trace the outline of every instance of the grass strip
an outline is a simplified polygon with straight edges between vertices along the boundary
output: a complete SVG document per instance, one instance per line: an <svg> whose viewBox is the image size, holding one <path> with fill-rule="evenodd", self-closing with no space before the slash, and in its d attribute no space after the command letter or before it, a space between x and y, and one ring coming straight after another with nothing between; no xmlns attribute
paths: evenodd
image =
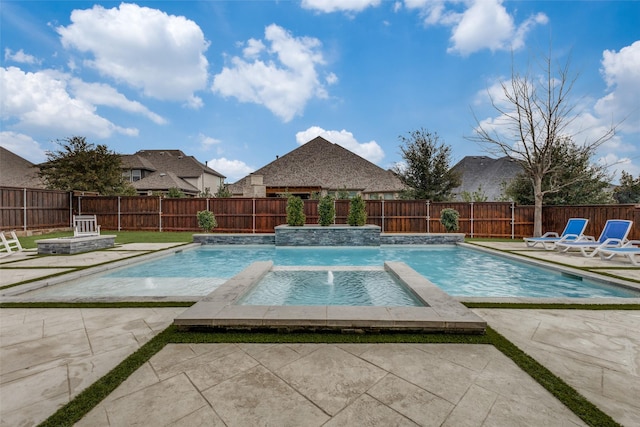
<svg viewBox="0 0 640 427"><path fill-rule="evenodd" d="M197 301L140 301L138 302L10 302L0 303L0 308L145 308L168 307L190 307Z"/></svg>
<svg viewBox="0 0 640 427"><path fill-rule="evenodd" d="M461 302L468 308L506 309L560 309L583 310L640 310L640 304L631 303L629 304L575 304L571 303L567 304L563 303L530 303L484 302Z"/></svg>
<svg viewBox="0 0 640 427"><path fill-rule="evenodd" d="M49 427L57 427L72 426L81 419L92 409L112 392L132 374L157 353L168 343L173 331L173 327L169 327L148 342L104 376L80 393L72 400L39 425Z"/></svg>
<svg viewBox="0 0 640 427"><path fill-rule="evenodd" d="M598 408L565 382L500 334L491 328L487 327L487 336L495 347L512 360L518 366L559 400L579 417L587 424L591 426L605 427L610 426L621 426L616 421Z"/></svg>

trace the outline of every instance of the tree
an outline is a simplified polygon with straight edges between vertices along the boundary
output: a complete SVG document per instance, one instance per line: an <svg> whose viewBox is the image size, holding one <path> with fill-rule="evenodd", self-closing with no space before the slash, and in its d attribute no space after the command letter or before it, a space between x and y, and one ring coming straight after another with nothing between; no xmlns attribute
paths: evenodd
<svg viewBox="0 0 640 427"><path fill-rule="evenodd" d="M520 164L526 177L531 181L534 198L534 236L540 236L542 232L542 207L545 194L556 192L575 183L574 179L563 182L557 179L549 179L549 186L545 188L543 184L546 177L560 172L560 164L556 158L558 147L565 143L567 137L574 139L570 132L570 125L578 118L574 111L576 104L572 102L570 96L577 77L571 77L568 61L554 73L552 61L550 55L542 58L541 65L542 76L535 76L530 73L520 74L512 66L511 79L501 83L501 92L505 99L497 99L489 93L493 108L500 114L500 118L490 122L482 122L476 118L475 136L469 138L482 143L493 153L499 156L505 155ZM591 154L602 144L613 137L615 133L615 125L592 137L576 148L584 155Z"/></svg>
<svg viewBox="0 0 640 427"><path fill-rule="evenodd" d="M228 187L227 183L223 183L218 189L214 196L217 198L228 198L232 197L232 194Z"/></svg>
<svg viewBox="0 0 640 427"><path fill-rule="evenodd" d="M335 219L336 212L335 208L334 199L330 195L326 195L320 198L318 204L318 223L322 226L328 226L334 223Z"/></svg>
<svg viewBox="0 0 640 427"><path fill-rule="evenodd" d="M351 226L364 226L367 220L366 205L360 193L351 199L347 219L347 224Z"/></svg>
<svg viewBox="0 0 640 427"><path fill-rule="evenodd" d="M166 197L169 198L182 198L186 197L184 191L176 187L171 187L170 189L169 187Z"/></svg>
<svg viewBox="0 0 640 427"><path fill-rule="evenodd" d="M85 137L74 136L70 138L55 141L62 149L55 152L47 152L47 162L41 165L39 175L45 182L48 188L69 191L82 191L97 192L103 195L135 194L135 190L123 177L122 173L120 156L114 152L110 151L105 145L94 145L87 142Z"/></svg>
<svg viewBox="0 0 640 427"><path fill-rule="evenodd" d="M481 185L479 185L476 191L471 192L465 191L461 192L460 197L464 202L487 202L488 198Z"/></svg>
<svg viewBox="0 0 640 427"><path fill-rule="evenodd" d="M435 133L420 129L409 133L408 137L398 136L402 143L401 152L405 165L401 166L395 166L393 170L404 184L409 188L403 196L407 198L418 199L427 199L433 201L443 201L451 198L452 189L460 185L460 176L450 169L450 157L451 147L439 142L439 136Z"/></svg>
<svg viewBox="0 0 640 427"><path fill-rule="evenodd" d="M304 213L304 203L300 197L296 196L289 196L288 199L286 208L287 220L287 224L290 226L303 226L306 220L306 216Z"/></svg>
<svg viewBox="0 0 640 427"><path fill-rule="evenodd" d="M557 165L554 170L545 176L542 183L542 188L545 193L543 199L543 205L568 205L591 204L604 204L613 202L608 188L611 177L607 172L605 166L600 164L593 164L590 160L593 154L591 150L586 150L567 138L563 143L554 147L555 152L553 157ZM510 183L505 188L506 195L518 204L531 205L535 203L534 191L530 178L522 172ZM557 191L547 191L548 189L556 187ZM567 185L559 185L559 183L567 183Z"/></svg>
<svg viewBox="0 0 640 427"><path fill-rule="evenodd" d="M635 180L631 174L622 171L621 175L620 184L614 191L613 197L619 204L634 203L640 203L640 176Z"/></svg>

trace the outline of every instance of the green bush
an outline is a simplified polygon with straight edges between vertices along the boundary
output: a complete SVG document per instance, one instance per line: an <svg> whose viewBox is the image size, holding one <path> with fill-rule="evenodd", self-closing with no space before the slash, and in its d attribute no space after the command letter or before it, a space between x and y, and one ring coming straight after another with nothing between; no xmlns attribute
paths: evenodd
<svg viewBox="0 0 640 427"><path fill-rule="evenodd" d="M441 211L441 216L440 221L445 228L447 232L458 231L459 229L459 213L456 209L446 208Z"/></svg>
<svg viewBox="0 0 640 427"><path fill-rule="evenodd" d="M296 196L289 196L286 209L287 217L287 224L290 226L303 226L305 223L306 217L304 213L304 206L303 202L301 198Z"/></svg>
<svg viewBox="0 0 640 427"><path fill-rule="evenodd" d="M335 208L333 197L327 195L319 199L318 208L318 216L319 214L318 223L322 226L328 226L334 223L336 213Z"/></svg>
<svg viewBox="0 0 640 427"><path fill-rule="evenodd" d="M167 198L182 198L186 197L185 193L180 189L176 187L172 187L168 189Z"/></svg>
<svg viewBox="0 0 640 427"><path fill-rule="evenodd" d="M350 204L349 211L347 219L347 223L352 226L361 226L365 225L367 218L366 208L365 203L361 196L362 195L357 195L351 199Z"/></svg>
<svg viewBox="0 0 640 427"><path fill-rule="evenodd" d="M198 226L208 233L216 227L217 227L217 222L215 216L211 211L206 210L204 211L198 211L197 216Z"/></svg>

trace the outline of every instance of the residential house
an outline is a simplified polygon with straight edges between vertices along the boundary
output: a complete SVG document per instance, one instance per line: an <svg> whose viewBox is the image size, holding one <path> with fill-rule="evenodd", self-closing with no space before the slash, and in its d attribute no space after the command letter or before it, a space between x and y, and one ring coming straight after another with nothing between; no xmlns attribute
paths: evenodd
<svg viewBox="0 0 640 427"><path fill-rule="evenodd" d="M492 158L485 156L466 156L462 160L452 167L453 171L460 173L461 181L461 185L452 191L456 196L456 200L462 200L462 193L466 192L470 194L477 192L486 196L488 201L499 201L503 195L503 189L504 185L512 181L522 170L521 166L516 162L507 157L496 158Z"/></svg>
<svg viewBox="0 0 640 427"><path fill-rule="evenodd" d="M345 191L351 195L360 194L366 199L396 199L405 186L393 172L383 169L350 151L321 137L317 137L285 155L278 157L270 163L228 187L234 197L277 197L287 193L310 199L315 194L333 194Z"/></svg>
<svg viewBox="0 0 640 427"><path fill-rule="evenodd" d="M39 167L10 151L5 148L0 146L0 186L40 189L47 188L44 182L39 176Z"/></svg>
<svg viewBox="0 0 640 427"><path fill-rule="evenodd" d="M191 156L187 156L180 150L142 150L130 155L121 155L123 174L131 183L139 195L149 195L157 193L166 193L172 188L177 188L188 196L195 197L208 191L214 195L224 183L225 176L208 167Z"/></svg>

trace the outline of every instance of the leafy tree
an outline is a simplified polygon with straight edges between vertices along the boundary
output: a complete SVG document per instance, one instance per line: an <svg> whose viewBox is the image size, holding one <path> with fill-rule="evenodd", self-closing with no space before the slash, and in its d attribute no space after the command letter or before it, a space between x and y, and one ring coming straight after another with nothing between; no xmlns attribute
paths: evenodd
<svg viewBox="0 0 640 427"><path fill-rule="evenodd" d="M198 195L199 198L209 198L213 197L213 196L210 191L210 187L205 187L204 191L201 191Z"/></svg>
<svg viewBox="0 0 640 427"><path fill-rule="evenodd" d="M631 174L622 171L621 175L620 184L614 191L613 197L619 204L634 203L640 203L640 176L635 180Z"/></svg>
<svg viewBox="0 0 640 427"><path fill-rule="evenodd" d="M73 136L73 137L55 141L62 148L54 152L47 152L47 162L41 165L39 174L49 188L67 191L85 191L96 192L103 195L135 194L135 191L122 175L121 160L119 155L109 150L106 145L95 145L87 142L85 137Z"/></svg>
<svg viewBox="0 0 640 427"><path fill-rule="evenodd" d="M334 223L336 212L335 207L334 200L329 194L319 199L318 206L318 216L319 214L318 223L322 226L328 226Z"/></svg>
<svg viewBox="0 0 640 427"><path fill-rule="evenodd" d="M608 190L610 177L606 170L605 166L591 163L592 151L578 146L568 138L564 138L563 144L553 146L555 166L552 171L545 176L542 183L542 189L544 193L543 204L548 205L604 204L612 202L612 197ZM510 183L506 185L505 191L506 195L518 204L531 205L535 203L534 191L529 177L522 172ZM551 188L555 188L555 191L546 191Z"/></svg>
<svg viewBox="0 0 640 427"><path fill-rule="evenodd" d="M408 137L402 136L398 137L402 143L401 153L406 165L402 166L395 166L393 170L404 184L410 188L402 196L403 198L420 199L427 199L433 201L444 201L451 198L452 189L460 185L460 176L450 169L450 159L451 147L439 142L439 136L435 133L420 129L409 133Z"/></svg>
<svg viewBox="0 0 640 427"><path fill-rule="evenodd" d="M232 195L226 183L223 183L218 189L214 196L217 198L228 198L232 197Z"/></svg>
<svg viewBox="0 0 640 427"><path fill-rule="evenodd" d="M482 185L479 185L477 190L472 192L464 191L460 194L462 201L467 202L485 202L488 200L488 196L486 194L482 189Z"/></svg>
<svg viewBox="0 0 640 427"><path fill-rule="evenodd" d="M349 212L347 217L347 221L348 225L355 226L364 226L367 219L366 206L362 196L359 194L350 200Z"/></svg>
<svg viewBox="0 0 640 427"><path fill-rule="evenodd" d="M549 186L544 188L545 177L558 173L560 166L556 158L557 147L565 144L565 137L570 135L570 125L579 116L574 112L576 104L571 101L570 96L577 77L571 77L568 62L555 72L549 55L540 60L542 76L528 72L522 75L512 68L511 79L501 83L501 98L497 98L489 94L493 108L500 114L500 118L492 121L481 121L476 117L475 137L469 138L482 143L497 156L507 156L521 165L525 174L531 182L534 196L534 225L533 236L542 235L542 207L545 194L558 191L575 183L574 181L549 180ZM616 127L612 126L578 147L584 155L593 154L596 148L614 136Z"/></svg>
<svg viewBox="0 0 640 427"><path fill-rule="evenodd" d="M180 189L176 187L169 188L166 198L182 198L186 197L185 193Z"/></svg>
<svg viewBox="0 0 640 427"><path fill-rule="evenodd" d="M198 226L203 229L207 234L212 230L218 225L215 216L211 211L206 210L204 211L198 211L197 216Z"/></svg>
<svg viewBox="0 0 640 427"><path fill-rule="evenodd" d="M289 196L287 203L286 209L287 219L287 224L290 226L304 226L306 219L304 212L304 203L300 197L294 196Z"/></svg>
<svg viewBox="0 0 640 427"><path fill-rule="evenodd" d="M459 231L459 213L456 209L446 208L441 211L441 215L440 222L444 226L446 231L448 232Z"/></svg>

